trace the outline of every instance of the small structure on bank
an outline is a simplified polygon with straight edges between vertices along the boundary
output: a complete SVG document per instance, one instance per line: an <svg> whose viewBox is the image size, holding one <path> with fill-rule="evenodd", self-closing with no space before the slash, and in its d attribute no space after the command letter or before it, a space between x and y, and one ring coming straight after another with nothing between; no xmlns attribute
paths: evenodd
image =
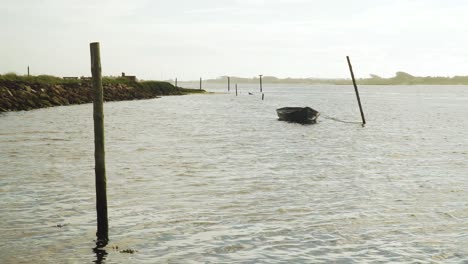
<svg viewBox="0 0 468 264"><path fill-rule="evenodd" d="M135 81L137 80L136 76L126 75L125 72L122 72L122 73L121 77L125 78L129 80L137 82Z"/></svg>

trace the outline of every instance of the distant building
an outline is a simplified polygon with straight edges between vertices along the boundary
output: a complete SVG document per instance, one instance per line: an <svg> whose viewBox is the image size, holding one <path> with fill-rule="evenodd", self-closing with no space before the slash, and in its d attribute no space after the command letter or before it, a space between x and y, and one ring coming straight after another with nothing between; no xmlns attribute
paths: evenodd
<svg viewBox="0 0 468 264"><path fill-rule="evenodd" d="M132 81L135 81L136 83L137 79L136 76L134 76L126 75L125 72L122 72L122 77L128 79Z"/></svg>

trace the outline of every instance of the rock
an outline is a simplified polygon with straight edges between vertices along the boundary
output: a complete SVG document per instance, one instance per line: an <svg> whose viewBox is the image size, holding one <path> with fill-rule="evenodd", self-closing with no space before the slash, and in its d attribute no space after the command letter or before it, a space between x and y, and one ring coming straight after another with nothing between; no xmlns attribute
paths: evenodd
<svg viewBox="0 0 468 264"><path fill-rule="evenodd" d="M0 103L1 111L13 111L24 110L61 105L89 103L93 101L92 87L90 82L76 83L65 83L62 85L46 85L39 83L19 82L0 83ZM105 101L134 100L152 98L157 98L157 94L168 94L172 91L166 91L161 88L156 87L128 85L121 83L116 83L111 85L107 84L104 85L104 97Z"/></svg>
<svg viewBox="0 0 468 264"><path fill-rule="evenodd" d="M59 95L61 95L66 92L67 89L64 88L63 85L54 85L52 88L53 92Z"/></svg>
<svg viewBox="0 0 468 264"><path fill-rule="evenodd" d="M1 107L5 109L12 109L12 104L8 98L3 98L1 102L2 102Z"/></svg>
<svg viewBox="0 0 468 264"><path fill-rule="evenodd" d="M44 92L43 92L38 96L42 99L49 100L49 95ZM41 90L43 90L42 88Z"/></svg>
<svg viewBox="0 0 468 264"><path fill-rule="evenodd" d="M32 101L34 100L28 99L26 101L28 105L34 108L36 107L36 104Z"/></svg>
<svg viewBox="0 0 468 264"><path fill-rule="evenodd" d="M59 99L55 96L51 97L53 98L50 98L50 102L54 104L55 105L60 105L62 104Z"/></svg>
<svg viewBox="0 0 468 264"><path fill-rule="evenodd" d="M47 100L41 100L41 105L47 107L49 107L54 106Z"/></svg>
<svg viewBox="0 0 468 264"><path fill-rule="evenodd" d="M23 87L27 92L32 93L36 93L36 91L32 89L29 85L24 85Z"/></svg>
<svg viewBox="0 0 468 264"><path fill-rule="evenodd" d="M63 105L69 105L70 104L67 98L64 98L62 99Z"/></svg>
<svg viewBox="0 0 468 264"><path fill-rule="evenodd" d="M7 93L11 96L13 96L13 95L10 90L6 87L4 87Z"/></svg>

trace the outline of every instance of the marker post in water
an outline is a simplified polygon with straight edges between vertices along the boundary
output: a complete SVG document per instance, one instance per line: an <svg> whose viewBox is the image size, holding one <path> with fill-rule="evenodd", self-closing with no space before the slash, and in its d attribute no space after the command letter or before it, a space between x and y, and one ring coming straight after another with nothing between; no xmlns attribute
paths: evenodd
<svg viewBox="0 0 468 264"><path fill-rule="evenodd" d="M227 85L228 83L227 88L228 92L230 92L230 78L228 75L227 80Z"/></svg>
<svg viewBox="0 0 468 264"><path fill-rule="evenodd" d="M349 56L346 56L349 68L351 74L352 80L356 95L360 111L362 120L362 126L364 127L366 123L362 107L358 90L355 79L352 67Z"/></svg>
<svg viewBox="0 0 468 264"><path fill-rule="evenodd" d="M260 89L261 94L262 92L262 76L264 75L259 75Z"/></svg>
<svg viewBox="0 0 468 264"><path fill-rule="evenodd" d="M104 125L103 102L103 92L101 71L100 50L99 42L90 43L91 63L93 98L93 111L94 127L95 149L95 174L96 196L97 224L97 236L96 245L98 249L106 246L109 240L108 237L108 224L107 203L106 180L105 158L104 141Z"/></svg>

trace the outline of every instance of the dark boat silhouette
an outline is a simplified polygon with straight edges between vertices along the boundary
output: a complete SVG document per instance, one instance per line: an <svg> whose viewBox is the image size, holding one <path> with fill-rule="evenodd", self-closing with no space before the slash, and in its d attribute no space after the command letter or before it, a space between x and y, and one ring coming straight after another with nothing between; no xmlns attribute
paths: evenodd
<svg viewBox="0 0 468 264"><path fill-rule="evenodd" d="M304 124L311 124L316 123L316 120L319 115L319 112L309 107L282 107L284 108L279 108L276 110L279 118L279 120Z"/></svg>

